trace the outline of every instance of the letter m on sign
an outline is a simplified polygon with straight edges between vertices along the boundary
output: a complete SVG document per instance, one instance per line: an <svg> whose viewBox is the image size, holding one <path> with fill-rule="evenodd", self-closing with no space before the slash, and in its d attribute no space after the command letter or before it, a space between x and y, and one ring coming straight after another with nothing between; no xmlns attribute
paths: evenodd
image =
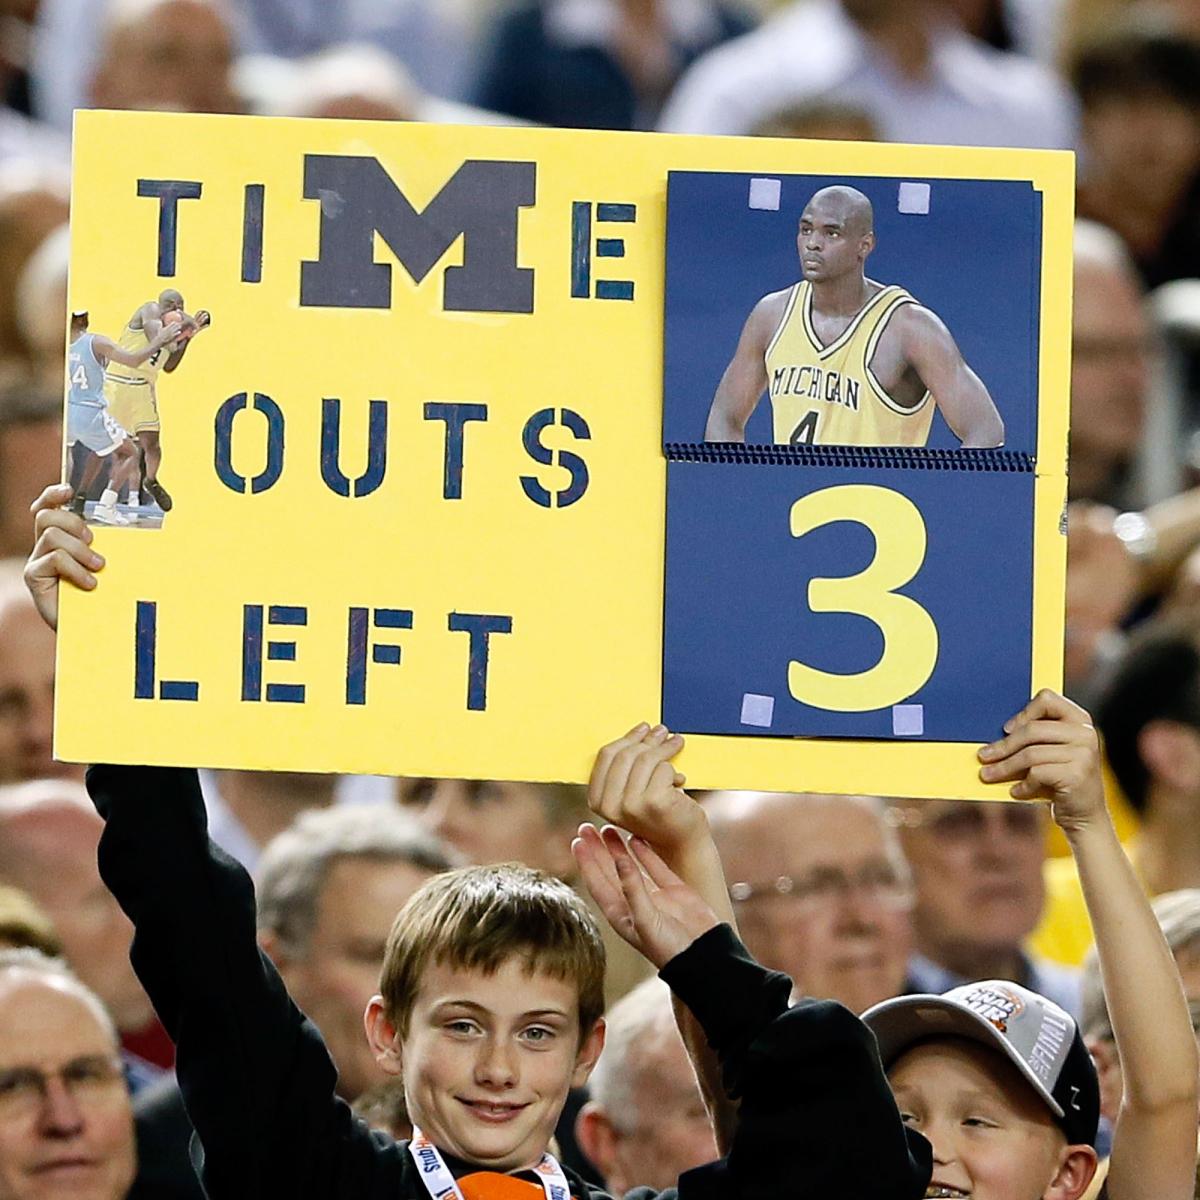
<svg viewBox="0 0 1200 1200"><path fill-rule="evenodd" d="M391 304L391 266L374 259L374 235L378 233L416 284L422 281L460 236L463 240L462 264L444 270L443 308L448 311L532 313L534 270L517 266L518 210L535 204L536 164L532 162L466 160L422 211L417 211L374 156L305 155L304 198L320 201L319 259L301 263L301 306L353 308L388 308Z"/></svg>

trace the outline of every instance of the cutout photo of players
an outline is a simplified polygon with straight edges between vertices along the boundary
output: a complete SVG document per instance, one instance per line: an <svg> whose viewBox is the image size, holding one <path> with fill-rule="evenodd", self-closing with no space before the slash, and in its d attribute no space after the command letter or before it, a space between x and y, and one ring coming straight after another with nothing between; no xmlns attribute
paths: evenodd
<svg viewBox="0 0 1200 1200"><path fill-rule="evenodd" d="M89 331L89 314L85 309L71 312L67 378L67 476L76 483L75 510L98 524L158 528L174 502L157 477L162 458L161 425L157 402L158 372L176 370L192 337L210 324L210 315L202 310L189 317L179 291L167 288L157 299L138 305L117 339Z"/></svg>

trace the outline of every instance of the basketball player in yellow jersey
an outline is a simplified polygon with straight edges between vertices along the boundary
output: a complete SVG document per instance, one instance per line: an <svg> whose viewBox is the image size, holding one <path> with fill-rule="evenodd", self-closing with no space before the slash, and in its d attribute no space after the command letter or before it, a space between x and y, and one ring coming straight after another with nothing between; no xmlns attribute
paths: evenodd
<svg viewBox="0 0 1200 1200"><path fill-rule="evenodd" d="M746 425L765 389L772 401L775 443L815 445L922 446L927 442L935 404L964 447L999 447L1004 441L1004 425L984 384L965 362L945 324L901 287L884 285L865 277L865 262L876 244L869 198L851 187L835 186L816 192L802 213L797 241L803 279L792 287L766 295L755 306L745 324L734 356L723 374L707 416L706 442L744 442Z"/></svg>
<svg viewBox="0 0 1200 1200"><path fill-rule="evenodd" d="M133 354L144 351L158 336L165 322L179 322L180 337L162 347L135 368L112 362L105 374L105 396L111 416L137 441L141 460L141 486L165 512L172 508L172 498L157 480L162 454L160 433L161 426L157 405L156 382L160 371L173 372L182 360L190 337L208 324L208 315L202 312L194 318L186 314L182 295L176 289L165 289L156 300L148 301L137 308L122 331L117 345ZM130 496L130 506L137 506L141 497L135 493Z"/></svg>

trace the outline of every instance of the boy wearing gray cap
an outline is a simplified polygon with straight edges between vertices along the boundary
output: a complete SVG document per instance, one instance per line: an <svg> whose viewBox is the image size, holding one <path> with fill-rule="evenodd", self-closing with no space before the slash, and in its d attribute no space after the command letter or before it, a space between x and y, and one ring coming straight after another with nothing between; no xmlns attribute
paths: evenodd
<svg viewBox="0 0 1200 1200"><path fill-rule="evenodd" d="M933 1167L926 1200L1081 1200L1098 1167L1095 1145L1100 1103L1096 1071L1074 1020L1050 1000L1006 980L988 980L936 995L912 995L885 1001L862 1015L874 1035L904 1125L931 1143ZM1087 712L1055 693L1043 691L1004 727L1006 737L979 750L983 780L1009 784L1016 800L1047 801L1074 854L1093 926L1113 1029L1127 1077L1105 1188L1109 1200L1194 1200L1200 1058L1176 967L1144 894L1118 841L1104 799L1098 742ZM670 762L684 741L663 731L621 739L601 752L589 797L596 812L657 843L679 873L719 914L729 909L703 811L682 789L684 781ZM721 1129L729 1122L710 1057L697 1054L694 1035L690 1039L704 1089ZM837 1094L811 1096L811 1121L816 1124L841 1100ZM871 1171L873 1146L864 1136L862 1168ZM793 1183L800 1185L817 1164L806 1160ZM854 1193L854 1165L845 1165L848 1192Z"/></svg>

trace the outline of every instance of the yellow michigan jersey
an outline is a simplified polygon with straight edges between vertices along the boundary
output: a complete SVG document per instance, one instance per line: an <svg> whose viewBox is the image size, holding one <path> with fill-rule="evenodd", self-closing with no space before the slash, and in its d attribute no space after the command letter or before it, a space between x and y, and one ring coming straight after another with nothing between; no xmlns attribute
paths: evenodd
<svg viewBox="0 0 1200 1200"><path fill-rule="evenodd" d="M105 373L105 395L111 415L129 433L159 429L160 425L156 402L155 381L170 352L165 345L139 366L133 367L111 362ZM127 323L118 340L119 347L133 353L144 351L150 343L143 328L133 328Z"/></svg>
<svg viewBox="0 0 1200 1200"><path fill-rule="evenodd" d="M929 436L934 406L928 391L914 408L901 407L888 394L870 368L871 359L892 315L903 305L917 303L910 293L898 286L886 286L866 303L839 337L825 346L817 339L812 320L812 288L806 280L792 287L781 321L764 354L776 443L816 445L924 446Z"/></svg>

